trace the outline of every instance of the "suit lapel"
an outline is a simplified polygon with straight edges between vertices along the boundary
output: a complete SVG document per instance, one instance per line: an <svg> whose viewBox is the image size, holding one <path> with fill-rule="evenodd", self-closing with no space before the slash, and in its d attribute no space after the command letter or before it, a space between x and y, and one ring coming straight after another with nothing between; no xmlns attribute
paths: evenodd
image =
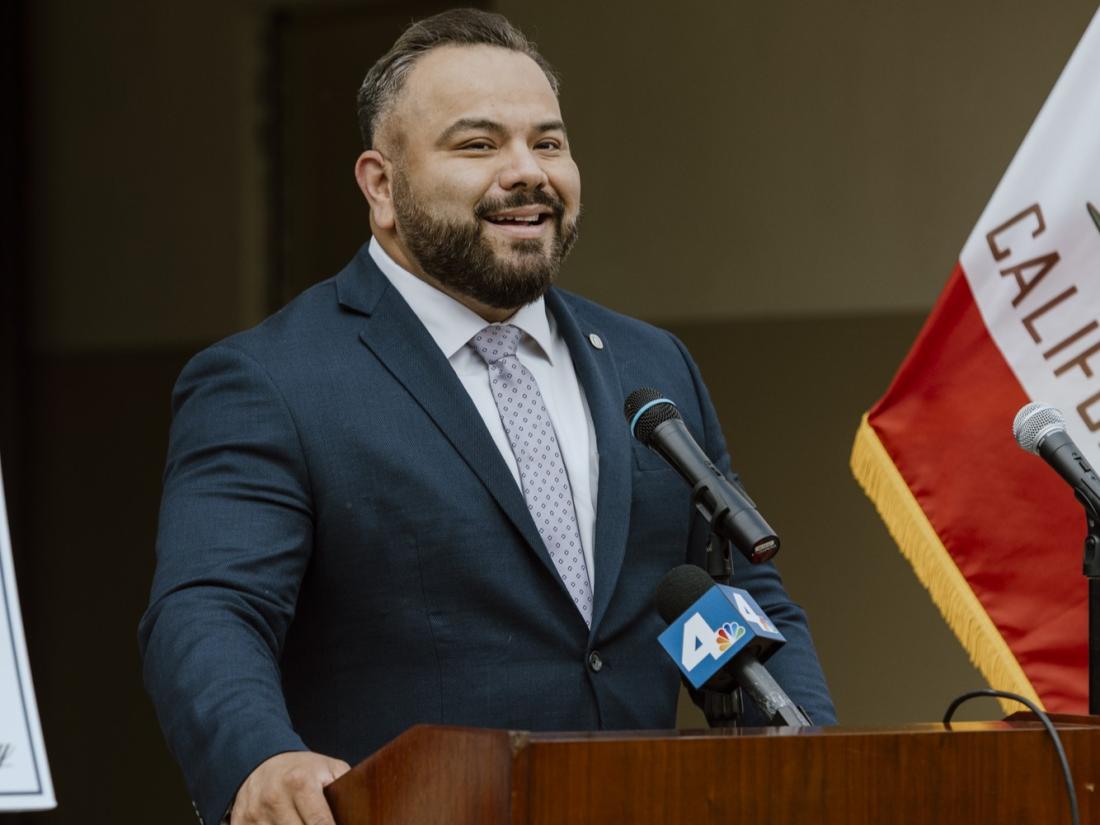
<svg viewBox="0 0 1100 825"><path fill-rule="evenodd" d="M623 395L617 369L601 331L588 324L582 313L575 313L560 292L551 289L546 298L558 326L558 330L568 345L593 421L599 454L599 474L594 554L595 566L594 599L592 629L596 630L607 608L622 566L628 537L632 493L631 454L628 430L623 417ZM594 333L602 348L597 348L590 337Z"/></svg>
<svg viewBox="0 0 1100 825"><path fill-rule="evenodd" d="M559 575L532 520L522 494L476 408L445 357L412 310L377 267L364 244L355 259L335 278L339 304L366 317L359 337L398 382L411 394L474 472L566 593ZM588 336L601 333L574 311L558 291L551 289L546 299L569 350L592 417L600 456L594 555L596 570L592 628L594 632L608 606L623 563L629 527L631 496L631 453L628 430L623 419L623 396L618 373L607 346L597 350Z"/></svg>
<svg viewBox="0 0 1100 825"><path fill-rule="evenodd" d="M355 260L337 276L337 293L340 304L368 317L360 332L360 339L421 406L479 478L507 516L557 579L558 575L531 517L522 494L468 394L438 346L408 305L377 267L364 246Z"/></svg>

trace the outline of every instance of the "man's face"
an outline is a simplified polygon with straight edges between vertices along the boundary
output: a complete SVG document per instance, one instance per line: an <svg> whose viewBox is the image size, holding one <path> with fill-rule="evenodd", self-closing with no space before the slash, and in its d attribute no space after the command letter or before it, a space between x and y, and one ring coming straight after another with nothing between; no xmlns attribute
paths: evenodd
<svg viewBox="0 0 1100 825"><path fill-rule="evenodd" d="M493 309L514 309L543 295L576 237L580 190L579 170L571 157L556 96L541 69L525 54L488 46L447 46L427 52L414 66L379 137L393 164L392 193L397 241L412 264L451 292Z"/></svg>

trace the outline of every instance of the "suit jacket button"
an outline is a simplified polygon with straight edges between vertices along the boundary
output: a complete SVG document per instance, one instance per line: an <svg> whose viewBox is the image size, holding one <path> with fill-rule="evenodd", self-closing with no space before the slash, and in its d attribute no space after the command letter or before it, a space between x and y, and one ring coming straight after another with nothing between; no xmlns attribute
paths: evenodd
<svg viewBox="0 0 1100 825"><path fill-rule="evenodd" d="M598 651L593 651L589 654L588 661L589 667L594 672L602 671L603 663L602 659Z"/></svg>

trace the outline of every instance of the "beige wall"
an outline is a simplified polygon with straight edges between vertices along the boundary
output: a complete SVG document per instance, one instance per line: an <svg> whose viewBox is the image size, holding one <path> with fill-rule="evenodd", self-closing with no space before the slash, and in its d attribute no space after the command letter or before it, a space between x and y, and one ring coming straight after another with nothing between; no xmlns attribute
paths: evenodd
<svg viewBox="0 0 1100 825"><path fill-rule="evenodd" d="M583 235L562 283L631 314L663 321L927 309L945 279L963 240L1096 6L1089 0L1041 6L1032 2L832 3L678 3L673 14L654 3L565 1L551 6L519 0L501 0L495 5L533 33L564 74L563 105L586 182ZM262 23L272 2L245 0L147 3L113 0L94 3L34 2L35 150L39 341L51 349L197 342L223 336L262 317L264 261ZM348 77L349 102L359 77Z"/></svg>
<svg viewBox="0 0 1100 825"><path fill-rule="evenodd" d="M1053 3L940 0L925 3L685 2L662 4L568 0L549 7L520 0L499 0L498 7L530 31L564 75L563 105L584 176L587 212L581 242L563 283L632 314L665 320L927 309L944 283L962 243L1096 7L1091 0Z"/></svg>

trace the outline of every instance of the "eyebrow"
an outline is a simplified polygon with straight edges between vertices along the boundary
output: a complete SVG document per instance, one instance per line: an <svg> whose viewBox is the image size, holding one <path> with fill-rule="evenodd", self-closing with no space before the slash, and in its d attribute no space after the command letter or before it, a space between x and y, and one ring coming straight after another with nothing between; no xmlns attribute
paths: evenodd
<svg viewBox="0 0 1100 825"><path fill-rule="evenodd" d="M499 136L507 131L501 123L485 118L462 118L455 121L442 132L436 142L439 146L449 142L455 135L464 131L487 131ZM536 125L535 130L539 133L558 131L565 133L564 123L560 120L549 120Z"/></svg>

